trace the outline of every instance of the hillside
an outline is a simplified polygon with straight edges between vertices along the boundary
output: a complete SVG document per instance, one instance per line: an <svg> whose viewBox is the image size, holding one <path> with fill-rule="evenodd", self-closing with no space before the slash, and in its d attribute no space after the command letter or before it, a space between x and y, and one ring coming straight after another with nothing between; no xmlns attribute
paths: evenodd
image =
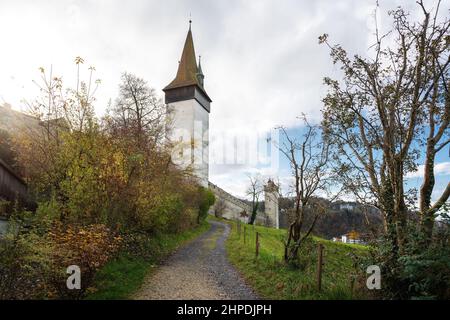
<svg viewBox="0 0 450 320"><path fill-rule="evenodd" d="M338 237L351 231L356 231L361 234L370 234L379 232L383 225L381 213L373 207L369 207L355 202L338 202L328 202L328 208L327 213L321 216L318 220L314 229L314 234L326 239L331 239L334 237ZM287 198L283 197L279 199L280 213L280 227L287 229L291 220L290 215L294 206L294 202L293 198ZM310 225L314 213L306 216L306 226Z"/></svg>
<svg viewBox="0 0 450 320"><path fill-rule="evenodd" d="M365 246L336 243L316 237L312 238L301 251L300 266L296 268L286 265L282 261L284 246L282 241L285 237L286 230L269 228L258 226L245 225L246 239L244 244L244 225L242 225L240 237L235 222L227 221L231 226L231 233L226 245L228 257L248 282L257 292L261 297L269 299L355 299L367 297L367 291L358 284L363 284L361 269L354 267L368 255L369 248ZM317 246L321 242L324 246L324 261L322 283L322 291L318 293L316 281L317 261ZM259 256L255 259L255 242L256 232L259 232L260 242Z"/></svg>

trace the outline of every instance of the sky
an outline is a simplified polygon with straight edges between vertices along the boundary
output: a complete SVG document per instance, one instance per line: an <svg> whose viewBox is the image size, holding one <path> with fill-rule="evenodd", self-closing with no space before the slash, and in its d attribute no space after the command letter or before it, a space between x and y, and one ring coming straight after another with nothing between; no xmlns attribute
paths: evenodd
<svg viewBox="0 0 450 320"><path fill-rule="evenodd" d="M341 44L352 54L357 53L364 54L374 41L374 0L303 0L282 1L194 0L182 1L57 0L51 1L13 0L1 0L0 5L0 34L1 40L0 69L0 103L6 102L19 110L25 107L24 101L30 101L40 93L33 81L40 77L38 68L52 69L54 75L62 75L67 86L75 82L75 56L83 57L86 66L95 66L95 77L102 80L96 95L96 111L100 116L104 113L109 100L116 97L121 73L127 71L145 79L163 97L162 88L174 78L188 28L188 20L192 19L192 29L196 54L202 56L202 66L205 77L205 88L212 100L210 119L211 151L221 149L223 145L233 147L236 141L244 141L243 150L251 143L258 154L257 159L247 159L231 164L226 161L210 161L210 180L236 196L244 196L248 183L248 174L262 174L264 178L272 177L282 182L282 190L289 191L289 168L281 156L277 159L271 158L267 143L278 139L273 127L284 125L295 133L301 122L296 118L304 112L312 122L320 122L322 105L321 100L325 93L324 76L339 77L339 69L332 64L327 47L318 44L318 36L327 32L332 42ZM401 5L410 10L412 16L420 14L414 0L380 0L380 9L376 19L382 29L390 26L386 11ZM443 187L450 177L450 162L447 154L438 157L438 189ZM420 184L418 176L411 173L412 184ZM425 2L431 6L436 2L431 0ZM443 13L450 5L443 4Z"/></svg>

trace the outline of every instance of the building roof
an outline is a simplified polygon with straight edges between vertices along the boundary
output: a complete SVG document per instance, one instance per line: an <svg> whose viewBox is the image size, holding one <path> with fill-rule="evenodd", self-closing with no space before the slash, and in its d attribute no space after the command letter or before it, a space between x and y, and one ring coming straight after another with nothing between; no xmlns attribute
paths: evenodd
<svg viewBox="0 0 450 320"><path fill-rule="evenodd" d="M181 59L180 59L177 72L175 79L166 86L163 91L171 90L172 89L190 86L197 86L207 97L210 100L209 96L206 94L205 90L199 80L198 74L202 73L200 66L200 71L197 64L193 40L191 28L190 26L189 28L182 53Z"/></svg>

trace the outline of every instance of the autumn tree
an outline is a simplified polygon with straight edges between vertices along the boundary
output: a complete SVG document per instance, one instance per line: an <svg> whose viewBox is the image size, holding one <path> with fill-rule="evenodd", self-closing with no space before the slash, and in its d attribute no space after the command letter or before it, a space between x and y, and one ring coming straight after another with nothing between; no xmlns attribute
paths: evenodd
<svg viewBox="0 0 450 320"><path fill-rule="evenodd" d="M123 136L129 136L136 140L137 146L141 148L146 147L154 147L162 142L165 128L165 105L157 95L154 89L149 86L145 80L130 73L124 72L121 77L121 82L119 88L119 95L116 100L109 113L111 122L110 125L114 132Z"/></svg>
<svg viewBox="0 0 450 320"><path fill-rule="evenodd" d="M84 134L92 133L98 129L95 122L93 105L95 92L100 81L92 79L95 70L92 66L88 68L88 80L83 80L80 75L80 69L84 62L83 58L77 57L75 61L77 75L75 88L64 86L62 78L54 75L52 68L48 71L40 67L40 81L34 81L41 93L36 99L28 103L28 113L34 118L33 125L26 126L21 132L17 132L15 144L18 160L26 178L30 183L33 190L49 197L53 194L65 198L61 194L61 183L67 176L67 172L72 160L81 159L83 154L81 145L76 149L80 152L73 152L74 158L68 159L62 150L68 147L63 143L64 137L73 136L75 141Z"/></svg>
<svg viewBox="0 0 450 320"><path fill-rule="evenodd" d="M330 44L327 34L320 37L318 41L330 47L332 61L341 67L343 75L341 80L325 79L325 83L328 87L328 93L324 99L323 124L335 148L334 158L341 168L342 183L362 202L376 206L383 214L388 249L384 250L390 272L399 272L398 263L410 248L408 224L416 224L415 219L409 219L413 211L417 211L422 250L431 244L435 220L450 194L450 182L446 184L433 203L431 198L436 182L434 171L436 157L449 143L450 97L448 88L450 84L450 15L439 13L440 1L432 10L428 10L421 0L417 2L421 21L413 21L409 13L400 8L388 12L393 21L391 30L382 35L376 26L376 41L367 54L350 56L342 46ZM421 161L424 165L422 184L418 195L414 189L408 190L405 181L406 174L417 170ZM398 273L393 282L401 283ZM414 204L418 196L418 207ZM400 292L398 287L392 291Z"/></svg>
<svg viewBox="0 0 450 320"><path fill-rule="evenodd" d="M191 225L191 221L182 221L186 218L183 204L198 208L197 212L189 212L193 215L197 213L197 222L203 218L210 206L209 202L205 200L205 192L197 188L190 171L179 168L171 162L171 150L165 139L166 119L166 106L157 95L155 90L149 86L145 80L125 71L121 77L118 96L108 111L107 115L103 120L103 127L123 155L120 159L122 166L125 185L121 195L125 195L114 210L119 217L128 216L123 222L127 224L134 224L148 231L165 228L177 230L183 224L185 228ZM129 202L133 203L130 208Z"/></svg>
<svg viewBox="0 0 450 320"><path fill-rule="evenodd" d="M68 87L61 77L55 77L52 72L40 68L41 78L37 83L41 94L29 104L32 124L19 134L13 143L19 166L26 169L25 175L30 189L36 196L38 207L34 212L20 211L14 212L14 229L9 240L0 252L0 278L10 280L18 274L14 281L6 285L8 297L24 293L20 289L36 282L41 289L50 290L44 296L49 298L60 297L80 297L89 291L88 286L76 293L67 291L64 280L67 265L74 264L79 266L86 277L85 285L89 285L94 278L95 272L110 259L122 244L118 232L128 240L121 249L133 254L141 250L148 254L151 238L157 234L182 232L195 226L205 218L215 198L210 190L198 186L192 176L171 162L170 149L166 147L162 136L163 106L143 80L128 74L124 75L115 113L111 117L97 118L94 113L95 91L98 82L92 80L95 68L88 68L88 81L82 81L84 59L75 59L77 79L74 88ZM23 271L34 268L39 277L33 275L26 277ZM40 265L48 274L41 273Z"/></svg>
<svg viewBox="0 0 450 320"><path fill-rule="evenodd" d="M360 200L378 206L385 215L386 229L394 243L394 247L401 251L404 247L408 208L404 177L408 173L416 170L421 153L425 153L423 159L425 167L419 200L420 222L424 233L430 242L435 216L439 209L448 199L450 192L450 182L446 185L445 189L432 205L431 195L435 185L434 164L436 156L449 142L450 98L448 88L449 84L450 46L450 19L438 20L439 6L432 12L428 11L420 0L418 4L422 15L422 22L411 22L407 12L400 8L390 12L394 22L392 30L387 35L378 35L373 54L365 57L359 55L349 58L347 52L339 45L331 45L326 34L320 38L320 42L326 44L330 48L333 61L341 66L344 75L341 81L324 78L329 90L324 100L324 125L337 144L341 166L346 169L345 182L347 186ZM393 40L393 46L387 40Z"/></svg>

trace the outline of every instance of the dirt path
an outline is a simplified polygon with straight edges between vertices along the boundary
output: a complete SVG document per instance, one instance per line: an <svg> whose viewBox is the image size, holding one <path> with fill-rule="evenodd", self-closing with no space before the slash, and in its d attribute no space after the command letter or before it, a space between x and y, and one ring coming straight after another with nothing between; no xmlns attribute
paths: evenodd
<svg viewBox="0 0 450 320"><path fill-rule="evenodd" d="M240 275L228 261L225 250L225 241L230 231L229 225L220 222L212 221L210 230L179 250L171 256L153 273L147 278L139 291L135 294L134 299L240 299L258 299L250 287L246 285Z"/></svg>

